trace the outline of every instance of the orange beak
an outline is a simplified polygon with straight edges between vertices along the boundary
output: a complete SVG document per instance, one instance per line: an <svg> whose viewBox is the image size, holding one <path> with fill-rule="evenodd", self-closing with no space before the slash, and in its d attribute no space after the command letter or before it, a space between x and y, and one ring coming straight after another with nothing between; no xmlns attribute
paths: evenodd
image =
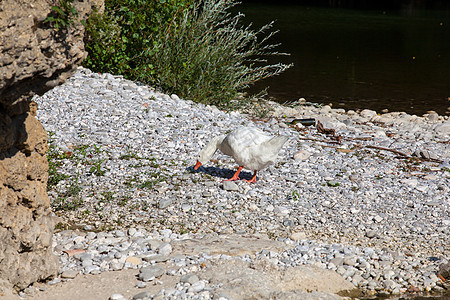
<svg viewBox="0 0 450 300"><path fill-rule="evenodd" d="M195 166L194 165L194 170L197 170L201 165L201 164L197 159L197 162Z"/></svg>

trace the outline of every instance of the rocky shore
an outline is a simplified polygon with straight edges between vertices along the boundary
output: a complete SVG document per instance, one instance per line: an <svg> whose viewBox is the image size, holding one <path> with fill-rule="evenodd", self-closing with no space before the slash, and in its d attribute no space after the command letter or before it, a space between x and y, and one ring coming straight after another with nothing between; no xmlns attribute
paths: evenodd
<svg viewBox="0 0 450 300"><path fill-rule="evenodd" d="M30 287L19 296L51 299L58 294L57 287L88 278L87 282L114 272L134 272L126 289L115 291L114 283L106 291L111 299L241 299L245 298L302 299L335 299L358 295L382 295L444 291L449 285L443 281L438 267L448 264L450 256L450 119L433 113L421 117L398 112L379 114L369 110L358 112L297 102L287 107L275 103L255 104L251 113L223 111L160 93L151 88L108 74L97 74L80 67L78 72L64 84L35 99L39 108L37 116L51 136L51 188L49 192L60 230L53 238L54 251L60 257L60 277L47 283ZM192 170L198 151L213 137L241 125L255 126L269 133L289 136L289 140L282 150L276 164L260 172L256 185L244 181L221 183L225 179L231 177L236 166L233 159L218 153L213 161L196 172ZM302 118L320 120L323 129L291 122ZM95 285L84 292L94 298ZM250 179L251 171L241 173Z"/></svg>

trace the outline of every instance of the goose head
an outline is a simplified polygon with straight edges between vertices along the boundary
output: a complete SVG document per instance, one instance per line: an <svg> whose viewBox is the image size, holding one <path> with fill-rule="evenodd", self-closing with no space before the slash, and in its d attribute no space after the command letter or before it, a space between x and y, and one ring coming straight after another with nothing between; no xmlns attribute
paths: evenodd
<svg viewBox="0 0 450 300"><path fill-rule="evenodd" d="M203 164L207 163L212 157L219 147L220 143L222 142L224 137L223 136L219 136L214 138L200 151L198 156L196 165L194 166L194 170L196 170Z"/></svg>

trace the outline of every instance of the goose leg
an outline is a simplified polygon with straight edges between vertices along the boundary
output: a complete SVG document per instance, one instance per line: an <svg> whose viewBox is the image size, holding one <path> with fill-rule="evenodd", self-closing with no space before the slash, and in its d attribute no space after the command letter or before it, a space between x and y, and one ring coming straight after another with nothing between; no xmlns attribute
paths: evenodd
<svg viewBox="0 0 450 300"><path fill-rule="evenodd" d="M257 172L255 169L253 177L251 178L253 179L248 180L244 180L250 183L256 183L256 180Z"/></svg>
<svg viewBox="0 0 450 300"><path fill-rule="evenodd" d="M223 181L235 181L240 179L239 176L239 174L243 168L243 166L239 166L238 170L236 172L233 176L232 178L225 180Z"/></svg>

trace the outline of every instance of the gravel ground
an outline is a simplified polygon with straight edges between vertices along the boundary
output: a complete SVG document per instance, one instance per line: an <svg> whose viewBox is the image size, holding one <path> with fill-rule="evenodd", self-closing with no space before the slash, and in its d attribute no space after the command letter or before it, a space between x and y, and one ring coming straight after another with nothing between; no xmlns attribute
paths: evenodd
<svg viewBox="0 0 450 300"><path fill-rule="evenodd" d="M127 268L142 268L151 264L152 259L144 260L142 254L170 256L170 246L173 241L207 235L254 234L283 242L289 246L288 250L276 252L262 250L254 257L242 257L245 261L265 257L274 261L279 267L286 268L301 265L314 265L335 271L367 293L403 293L407 291L441 291L443 285L437 274L438 268L450 258L449 238L450 234L450 120L431 112L423 117L399 113L378 114L369 110L357 112L297 102L287 107L268 102L264 105L255 103L251 114L221 111L214 107L197 104L158 92L151 88L108 74L97 74L80 67L78 72L64 84L35 99L39 106L38 118L50 135L51 176L50 197L61 229L78 228L85 232L62 231L54 236L54 248L61 261L61 273L70 271L92 274ZM288 136L289 140L282 149L277 163L258 173L258 183L252 184L242 181L222 183L224 179L231 177L237 167L232 158L218 153L211 162L195 172L193 168L198 152L213 136L226 133L238 126L255 126L271 134ZM197 288L178 287L170 297L183 297L180 293L207 299L214 296L215 287L200 279ZM325 130L321 133L315 126L288 125L295 118L313 118L321 121ZM86 248L86 253L67 257L63 251ZM142 260L135 265L126 259L137 256ZM251 179L252 171L246 170L241 177ZM200 265L203 257L191 258Z"/></svg>

